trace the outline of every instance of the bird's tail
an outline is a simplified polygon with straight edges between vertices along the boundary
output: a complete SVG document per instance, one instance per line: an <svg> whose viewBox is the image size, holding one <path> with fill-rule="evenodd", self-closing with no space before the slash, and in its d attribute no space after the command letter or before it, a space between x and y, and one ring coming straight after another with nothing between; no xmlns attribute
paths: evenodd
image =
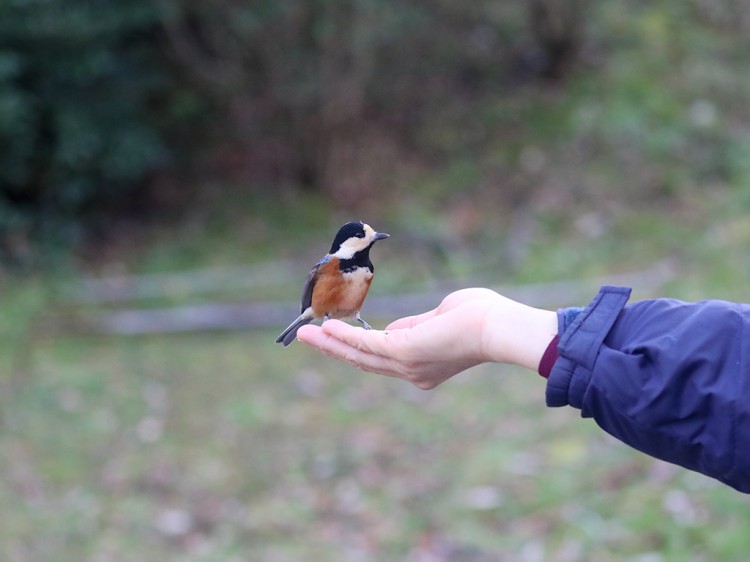
<svg viewBox="0 0 750 562"><path fill-rule="evenodd" d="M313 320L313 317L301 315L280 334L275 341L275 343L283 343L284 347L288 347L296 338L297 331L300 327L309 323Z"/></svg>

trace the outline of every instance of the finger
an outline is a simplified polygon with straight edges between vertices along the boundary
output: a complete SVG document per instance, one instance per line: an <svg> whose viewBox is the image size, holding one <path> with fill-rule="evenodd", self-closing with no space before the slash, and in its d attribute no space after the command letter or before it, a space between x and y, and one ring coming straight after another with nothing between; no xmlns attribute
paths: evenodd
<svg viewBox="0 0 750 562"><path fill-rule="evenodd" d="M355 357L353 351L358 351L351 346L327 333L320 326L305 326L298 331L298 339L302 342L312 346L316 348L327 355L350 362L354 362Z"/></svg>
<svg viewBox="0 0 750 562"><path fill-rule="evenodd" d="M474 299L479 292L492 292L488 289L463 289L452 293L445 297L438 307L429 311L420 314L397 319L386 327L387 330L406 329L412 328L420 324L443 314L466 301Z"/></svg>
<svg viewBox="0 0 750 562"><path fill-rule="evenodd" d="M327 333L321 327L310 325L301 328L298 332L298 339L327 355L346 362L357 368L367 371L392 376L399 377L397 366L390 358L369 353L361 350ZM365 331L360 328L352 328L356 330ZM328 324L335 321L330 321L325 324Z"/></svg>
<svg viewBox="0 0 750 562"><path fill-rule="evenodd" d="M324 323L322 327L323 332L355 349L372 354L389 357L394 355L393 345L396 338L395 336L398 332L391 334L384 331L376 330L364 330L336 320L331 320Z"/></svg>
<svg viewBox="0 0 750 562"><path fill-rule="evenodd" d="M385 330L407 329L412 328L419 324L435 317L437 313L437 309L434 309L427 312L398 319L389 324Z"/></svg>
<svg viewBox="0 0 750 562"><path fill-rule="evenodd" d="M309 345L317 347L318 343L324 335L322 332L321 327L313 324L308 324L300 327L297 332L297 339Z"/></svg>

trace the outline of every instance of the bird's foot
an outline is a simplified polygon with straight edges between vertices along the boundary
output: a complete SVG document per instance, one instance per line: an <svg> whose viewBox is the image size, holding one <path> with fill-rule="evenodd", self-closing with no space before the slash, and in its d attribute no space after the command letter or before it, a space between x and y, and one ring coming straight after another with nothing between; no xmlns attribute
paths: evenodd
<svg viewBox="0 0 750 562"><path fill-rule="evenodd" d="M370 330L372 328L371 327L365 320L361 318L359 313L358 311L355 315L355 320L356 320L361 323L363 328L366 330Z"/></svg>

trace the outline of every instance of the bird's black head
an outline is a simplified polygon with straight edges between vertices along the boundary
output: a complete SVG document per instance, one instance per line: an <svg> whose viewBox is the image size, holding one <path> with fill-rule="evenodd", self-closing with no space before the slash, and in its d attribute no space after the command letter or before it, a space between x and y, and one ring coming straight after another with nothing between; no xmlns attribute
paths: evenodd
<svg viewBox="0 0 750 562"><path fill-rule="evenodd" d="M354 222L348 222L341 227L335 237L331 247L330 253L342 259L349 259L356 253L369 248L372 244L378 240L389 237L389 235L384 233L378 233L368 225L359 221Z"/></svg>

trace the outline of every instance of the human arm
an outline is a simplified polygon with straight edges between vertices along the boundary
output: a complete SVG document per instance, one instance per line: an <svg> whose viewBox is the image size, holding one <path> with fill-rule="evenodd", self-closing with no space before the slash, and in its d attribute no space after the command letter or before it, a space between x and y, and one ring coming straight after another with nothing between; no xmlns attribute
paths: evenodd
<svg viewBox="0 0 750 562"><path fill-rule="evenodd" d="M546 397L548 406L572 406L580 409L583 417L591 417L607 432L644 453L708 475L744 492L750 492L750 306L716 300L693 303L663 298L626 304L631 290L618 287L603 287L597 296L560 335L559 356L548 379Z"/></svg>
<svg viewBox="0 0 750 562"><path fill-rule="evenodd" d="M572 406L616 438L647 454L711 476L743 492L750 492L750 306L722 301L687 303L671 299L655 299L628 304L630 289L605 286L585 309L561 309L557 314L521 305L485 289L473 289L450 294L438 308L425 314L396 321L384 332L366 331L332 321L300 331L300 340L362 369L403 378L427 390L466 368L487 361L514 363L535 370L552 336L559 333L558 357L549 375L546 391L547 406Z"/></svg>

